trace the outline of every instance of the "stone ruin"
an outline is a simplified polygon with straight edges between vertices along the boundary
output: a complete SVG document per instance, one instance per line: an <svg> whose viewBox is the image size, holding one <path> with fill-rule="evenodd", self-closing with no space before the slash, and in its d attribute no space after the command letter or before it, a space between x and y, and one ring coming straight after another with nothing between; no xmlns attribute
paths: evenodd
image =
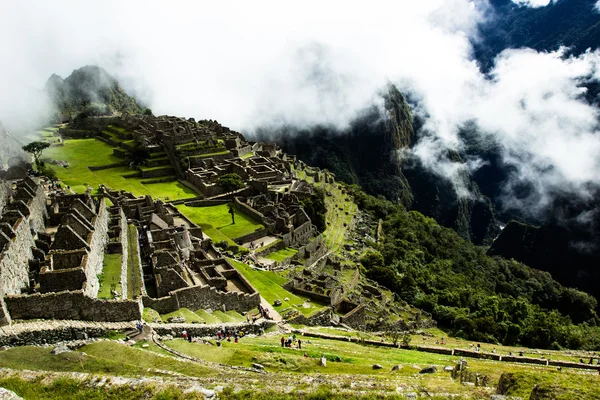
<svg viewBox="0 0 600 400"><path fill-rule="evenodd" d="M159 200L154 201L149 197L136 197L127 193L105 190L106 196L123 208L126 216L135 220L138 226L140 254L142 264L144 287L142 294L144 306L154 309L160 313L168 313L184 307L192 310L205 309L220 309L244 312L256 307L260 302L260 296L254 287L225 259L207 236L203 234L202 229L184 216L174 207Z"/></svg>

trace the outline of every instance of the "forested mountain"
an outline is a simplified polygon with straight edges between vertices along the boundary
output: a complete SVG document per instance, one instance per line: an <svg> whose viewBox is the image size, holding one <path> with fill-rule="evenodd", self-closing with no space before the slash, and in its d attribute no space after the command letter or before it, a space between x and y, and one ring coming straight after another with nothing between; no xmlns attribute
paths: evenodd
<svg viewBox="0 0 600 400"><path fill-rule="evenodd" d="M474 43L476 58L486 71L492 66L494 57L504 49L526 47L541 51L548 51L555 50L562 46L569 47L569 54L580 54L589 48L594 49L600 47L600 12L595 9L597 0L568 0L552 1L545 7L532 8L518 5L510 0L490 0L492 7L487 21L480 25L480 36L482 40Z"/></svg>
<svg viewBox="0 0 600 400"><path fill-rule="evenodd" d="M45 90L56 109L61 119L73 118L82 112L88 115L107 115L124 112L135 113L140 113L144 111L134 98L130 96L122 89L117 80L100 67L88 65L73 71L70 76L64 79L54 73L46 82Z"/></svg>
<svg viewBox="0 0 600 400"><path fill-rule="evenodd" d="M404 96L391 84L384 95L386 111L384 115L375 107L364 111L351 125L349 129L341 131L328 127L319 127L308 130L293 128L274 131L265 130L259 131L259 138L276 141L287 152L312 165L332 171L338 180L351 184L359 184L368 194L379 195L436 219L441 225L455 229L462 236L478 244L489 243L499 231L490 200L479 194L479 187L466 172L460 176L464 184L473 195L469 197L462 197L457 194L452 182L442 179L424 167L418 158L407 155L401 156L402 152L409 149L417 139L416 131L419 127L419 121L414 119L411 109ZM461 161L461 155L454 153L450 156L457 161Z"/></svg>
<svg viewBox="0 0 600 400"><path fill-rule="evenodd" d="M341 181L358 184L369 194L386 198L434 219L443 226L451 228L476 244L489 244L499 233L499 223L513 220L497 239L489 253L515 259L548 272L563 284L578 287L600 297L600 290L594 282L598 276L600 255L598 224L600 188L590 187L586 200L572 193L556 191L548 194L556 198L542 211L534 214L529 210L508 205L504 202L505 186L518 172L514 166L504 161L501 143L482 139L477 126L466 124L459 133L463 145L459 153L449 151L447 159L460 163L472 158L480 160L480 167L471 172L461 172L462 186L471 193L468 197L458 196L452 182L426 169L417 158L402 150L411 148L420 137L421 124L402 95L393 86L386 95L386 115L380 115L375 109L364 113L344 132L324 127L302 131L290 129L268 134L287 151L312 165L331 169ZM483 71L489 71L496 56L505 49L527 47L540 51L552 51L564 46L568 48L566 55L577 55L600 46L600 10L596 10L596 0L564 0L550 2L548 6L535 8L518 5L509 0L491 0L487 18L480 24L478 39L473 42L474 56ZM595 80L580 82L586 88L585 99L592 104L600 104L600 86ZM535 188L523 184L514 195L527 198Z"/></svg>
<svg viewBox="0 0 600 400"><path fill-rule="evenodd" d="M487 255L484 248L475 246L450 229L439 226L434 220L414 211L408 211L401 205L365 194L355 186L349 190L361 209L383 220L383 240L373 244L373 249L365 251L360 258L365 275L386 286L404 300L432 313L437 322L457 336L474 340L526 345L534 347L557 348L564 347L597 349L600 345L600 333L596 314L597 300L584 292L562 286L548 273L533 269L516 261Z"/></svg>

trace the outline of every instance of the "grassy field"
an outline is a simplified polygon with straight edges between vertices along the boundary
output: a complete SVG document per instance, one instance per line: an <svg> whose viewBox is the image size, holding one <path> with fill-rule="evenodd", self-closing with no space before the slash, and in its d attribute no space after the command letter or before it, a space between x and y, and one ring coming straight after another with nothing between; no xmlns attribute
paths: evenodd
<svg viewBox="0 0 600 400"><path fill-rule="evenodd" d="M141 295L143 282L141 280L140 266L138 260L139 254L138 256L137 237L138 233L137 228L131 224L128 227L128 249L127 272L127 277L128 281L127 288L128 291L127 298L132 299L137 296Z"/></svg>
<svg viewBox="0 0 600 400"><path fill-rule="evenodd" d="M204 207L189 207L185 205L177 205L178 210L185 215L192 221L201 226L206 234L212 238L215 243L223 240L227 241L230 245L235 245L232 240L244 236L264 227L261 223L257 221L245 214L237 211L235 213L235 224L232 224L231 214L229 212L228 204Z"/></svg>
<svg viewBox="0 0 600 400"><path fill-rule="evenodd" d="M310 315L324 307L314 302L306 302L307 298L296 295L284 289L281 285L287 282L287 279L271 271L258 271L253 269L248 265L232 259L228 259L232 264L260 293L271 305L277 300L282 301L282 306L273 306L280 314L286 310L291 309L299 311L305 315ZM284 300L288 297L288 301ZM309 307L304 307L305 304Z"/></svg>
<svg viewBox="0 0 600 400"><path fill-rule="evenodd" d="M220 323L239 322L245 322L246 318L238 312L231 310L224 312L220 310L216 310L210 313L205 310L192 311L186 308L181 308L171 313L160 315L155 311L145 307L143 315L144 320L148 322L152 322L158 318L164 322L168 322L168 319L172 317L183 317L186 323L216 324Z"/></svg>
<svg viewBox="0 0 600 400"><path fill-rule="evenodd" d="M291 257L297 253L297 250L292 248L285 248L271 253L265 257L265 258L279 262L280 262L289 257Z"/></svg>
<svg viewBox="0 0 600 400"><path fill-rule="evenodd" d="M179 373L189 376L204 376L210 374L210 369L200 365L187 363L158 356L152 353L114 342L102 341L83 346L80 351L51 355L52 348L44 348L28 346L12 348L2 352L0 359L0 368L6 368L51 371L64 371L85 372L129 376L136 376L148 374L148 369L160 369Z"/></svg>
<svg viewBox="0 0 600 400"><path fill-rule="evenodd" d="M138 196L148 194L156 198L169 199L179 199L197 197L196 193L189 188L177 181L152 184L142 184L142 178L126 178L122 176L136 172L126 167L117 167L95 171L91 171L86 167L108 165L125 161L113 155L113 147L106 143L96 139L77 139L75 140L64 140L64 146L51 147L43 152L42 160L48 163L56 171L58 178L76 192L80 193L85 191L88 185L95 189L102 183L109 188L129 191ZM50 164L52 160L61 160L69 162L70 167L66 168Z"/></svg>
<svg viewBox="0 0 600 400"><path fill-rule="evenodd" d="M96 387L85 381L69 378L61 378L50 382L40 378L25 380L14 376L0 379L0 386L16 393L24 399L65 400L78 400L82 399L93 400L107 399L112 400L123 400L146 399L160 400L173 399L187 399L196 400L205 399L201 393L187 393L173 385L166 387L158 388L153 385L145 385L131 386L127 385Z"/></svg>
<svg viewBox="0 0 600 400"><path fill-rule="evenodd" d="M222 347L208 346L177 339L166 342L169 347L203 360L237 366L249 366L254 362L260 363L268 371L274 373L315 373L346 376L350 374L373 376L373 382L393 378L417 379L423 387L433 387L436 392L460 393L464 388L458 380L450 379L450 373L443 371L444 366L457 364L461 357L435 354L409 350L386 348L332 340L310 338L299 336L303 341L302 350L280 347L279 334L260 337L243 337L238 344L231 342L223 342ZM469 371L488 376L490 384L496 385L503 371L513 373L519 380L510 391L510 395L528 397L534 384L554 385L566 388L571 391L565 399L577 398L584 399L600 398L600 378L597 373L588 373L567 369L559 371L552 367L544 367L497 362L486 360L468 359ZM435 374L419 375L419 369L432 365L438 366ZM328 361L326 368L319 366L318 360L323 354ZM372 368L374 364L379 364L384 368L377 370ZM399 371L390 371L395 364L400 366ZM577 392L582 393L581 397L573 396ZM303 356L306 351L308 357Z"/></svg>
<svg viewBox="0 0 600 400"><path fill-rule="evenodd" d="M113 298L110 290L114 290L121 293L121 286L120 282L121 278L121 274L122 254L105 254L104 256L103 267L99 291L98 298L109 299Z"/></svg>

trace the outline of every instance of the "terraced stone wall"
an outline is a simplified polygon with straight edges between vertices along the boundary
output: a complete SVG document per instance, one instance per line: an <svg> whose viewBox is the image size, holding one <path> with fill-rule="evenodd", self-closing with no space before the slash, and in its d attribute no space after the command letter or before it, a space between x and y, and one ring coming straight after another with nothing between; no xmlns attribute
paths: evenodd
<svg viewBox="0 0 600 400"><path fill-rule="evenodd" d="M12 319L57 319L114 322L140 320L142 315L141 302L130 300L111 300L91 298L85 295L83 291L69 291L41 294L5 296L4 300L8 311Z"/></svg>

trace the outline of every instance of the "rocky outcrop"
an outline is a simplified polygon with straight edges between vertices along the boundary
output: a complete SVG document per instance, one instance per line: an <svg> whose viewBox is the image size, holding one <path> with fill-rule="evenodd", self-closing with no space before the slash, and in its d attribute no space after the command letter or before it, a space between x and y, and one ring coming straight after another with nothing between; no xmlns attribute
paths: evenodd
<svg viewBox="0 0 600 400"><path fill-rule="evenodd" d="M489 199L480 193L478 186L466 170L453 182L441 177L422 165L418 158L410 156L410 149L417 143L419 122L414 119L410 106L395 86L390 85L384 96L385 104L384 114L375 107L367 110L344 131L320 128L309 131L290 130L275 132L262 132L271 140L275 140L286 152L294 155L311 166L328 169L334 173L337 180L352 184L359 184L368 194L380 195L434 218L442 225L454 229L463 237L472 240L475 244L490 243L498 230L493 207ZM453 162L463 163L462 156L454 152L446 156Z"/></svg>

